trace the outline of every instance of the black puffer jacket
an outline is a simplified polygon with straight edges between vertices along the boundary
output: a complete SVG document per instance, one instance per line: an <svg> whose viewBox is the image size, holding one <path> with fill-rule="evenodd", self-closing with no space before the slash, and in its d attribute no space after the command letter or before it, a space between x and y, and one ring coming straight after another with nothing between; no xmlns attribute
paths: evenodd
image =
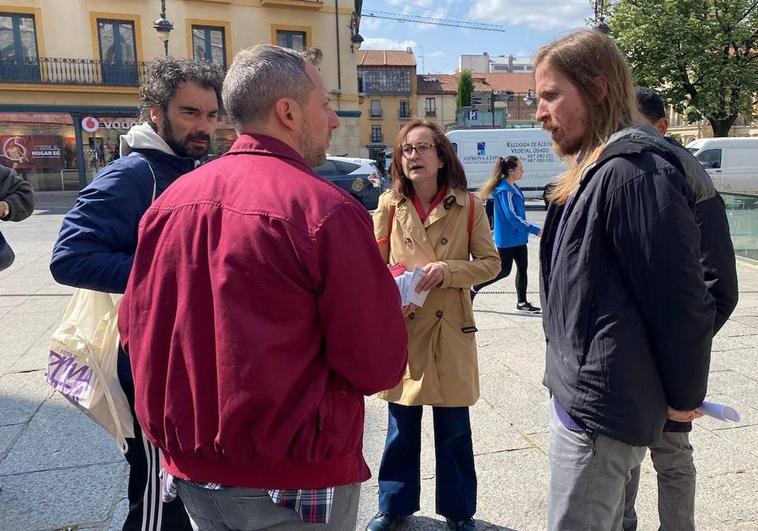
<svg viewBox="0 0 758 531"><path fill-rule="evenodd" d="M631 445L648 446L661 437L668 406L686 411L699 407L705 395L715 314L714 300L707 291L700 259L700 234L694 212L696 195L681 171L681 163L650 139L624 137L609 144L595 165L586 172L574 200L569 204L560 238L553 251L558 226L565 206L553 204L549 208L541 242L541 289L547 352L545 383L557 401L590 431L600 433Z"/></svg>

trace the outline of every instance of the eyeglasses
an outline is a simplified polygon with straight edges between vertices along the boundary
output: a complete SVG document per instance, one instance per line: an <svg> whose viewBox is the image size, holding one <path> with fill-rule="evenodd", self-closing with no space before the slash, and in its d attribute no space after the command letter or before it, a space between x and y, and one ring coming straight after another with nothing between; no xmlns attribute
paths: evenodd
<svg viewBox="0 0 758 531"><path fill-rule="evenodd" d="M414 149L418 155L423 156L429 153L432 147L437 145L434 143L420 143L415 145L405 144L401 146L401 151L404 157L411 157Z"/></svg>

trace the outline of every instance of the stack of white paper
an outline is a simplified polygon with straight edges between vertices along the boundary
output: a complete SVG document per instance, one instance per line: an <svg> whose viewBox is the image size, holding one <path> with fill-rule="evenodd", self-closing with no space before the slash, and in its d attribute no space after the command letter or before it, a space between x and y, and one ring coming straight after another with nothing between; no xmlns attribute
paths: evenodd
<svg viewBox="0 0 758 531"><path fill-rule="evenodd" d="M416 294L416 288L421 280L425 275L423 270L420 266L416 266L413 271L407 271L395 277L395 281L398 287L401 297L403 307L411 303L421 308L429 292L428 290Z"/></svg>

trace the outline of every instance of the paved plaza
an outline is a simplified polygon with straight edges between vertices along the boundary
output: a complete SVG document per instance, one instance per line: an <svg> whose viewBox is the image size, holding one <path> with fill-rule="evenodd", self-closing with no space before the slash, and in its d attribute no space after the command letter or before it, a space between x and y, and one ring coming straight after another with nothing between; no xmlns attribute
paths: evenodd
<svg viewBox="0 0 758 531"><path fill-rule="evenodd" d="M120 529L125 514L127 466L111 437L47 386L43 379L49 336L60 320L72 289L56 285L48 270L50 254L62 217L76 197L68 193L41 193L39 211L20 224L2 223L0 229L18 253L15 265L0 274L0 516L0 531L23 531L65 529ZM482 399L471 410L479 488L477 518L480 529L537 530L546 528L548 395L541 383L544 367L544 342L540 317L516 314L512 277L494 285L476 299ZM739 426L708 419L697 420L691 436L699 475L697 523L701 530L758 530L758 265L739 261L740 301L735 313L714 342L708 399L734 406L743 415ZM377 509L376 475L386 432L386 404L372 397L367 400L365 454L374 476L363 487L357 528L362 529ZM434 514L435 474L431 414L426 415L423 430L421 511L408 522L407 529L444 529L444 520ZM638 503L641 530L657 529L655 476L649 461L645 459ZM537 240L530 242L530 298L537 305ZM541 225L545 212L529 210L528 218Z"/></svg>

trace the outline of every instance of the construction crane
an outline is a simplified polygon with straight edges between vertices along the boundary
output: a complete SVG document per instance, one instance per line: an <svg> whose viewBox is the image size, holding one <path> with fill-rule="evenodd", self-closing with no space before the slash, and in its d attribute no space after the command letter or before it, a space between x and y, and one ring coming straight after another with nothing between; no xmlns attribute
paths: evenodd
<svg viewBox="0 0 758 531"><path fill-rule="evenodd" d="M383 11L362 9L361 17L368 17L392 20L403 22L413 22L423 24L437 25L472 29L486 31L505 32L506 28L501 25L474 22L465 20L428 17Z"/></svg>

